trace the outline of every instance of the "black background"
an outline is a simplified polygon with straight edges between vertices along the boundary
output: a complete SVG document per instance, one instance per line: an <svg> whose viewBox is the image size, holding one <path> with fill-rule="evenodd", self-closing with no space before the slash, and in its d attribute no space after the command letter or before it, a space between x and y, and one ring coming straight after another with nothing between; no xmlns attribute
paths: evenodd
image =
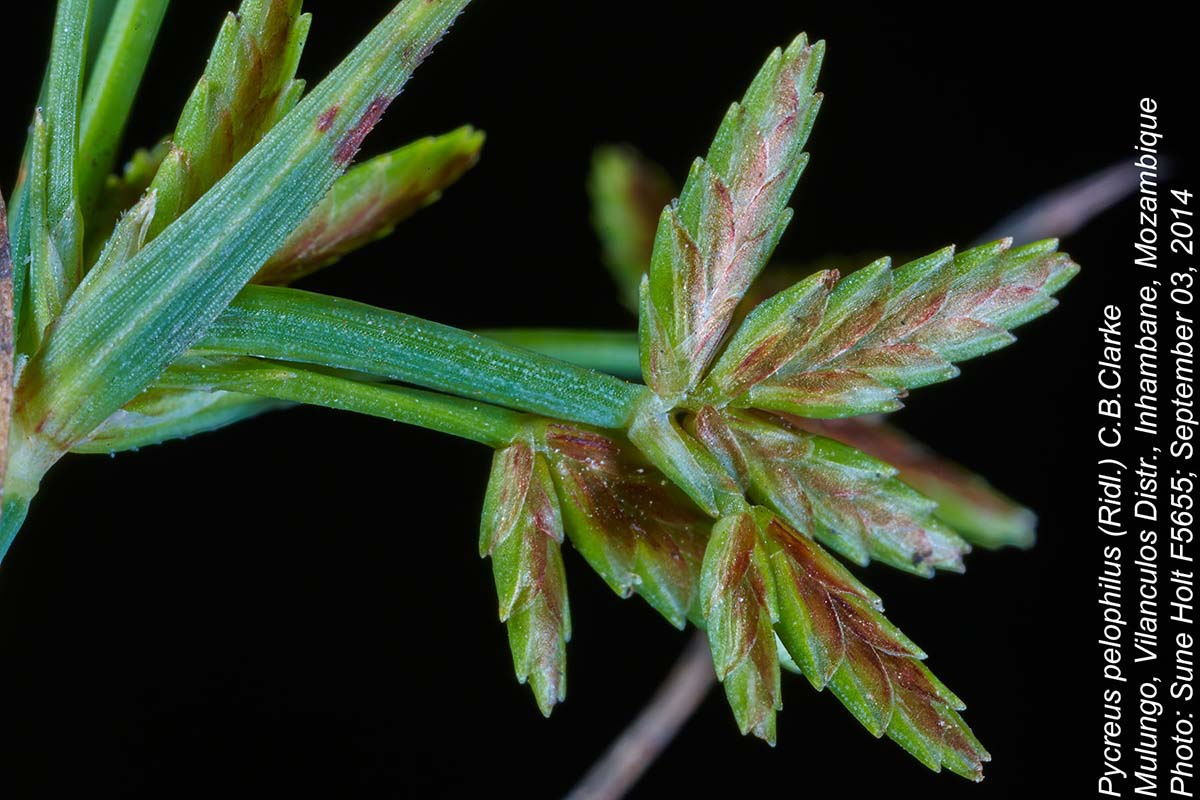
<svg viewBox="0 0 1200 800"><path fill-rule="evenodd" d="M575 633L570 649L570 697L547 722L512 675L505 633L496 619L490 566L476 556L477 521L490 454L477 445L372 419L301 408L130 455L68 458L52 471L0 573L0 788L10 797L42 797L85 788L87 796L174 797L230 790L373 797L560 796L650 695L686 640L638 600L619 601L574 553L567 555ZM814 156L795 198L796 217L778 252L793 262L843 252L852 268L879 250L908 255L971 240L1032 197L1128 156L1136 130L1138 97L1153 94L1174 148L1194 143L1181 74L1192 63L1176 38L1183 25L1142 3L1120 17L1032 2L975 7L976 17L913 4L478 2L420 71L367 144L370 153L470 121L489 133L482 163L435 206L305 286L467 327L514 325L630 327L599 261L583 186L593 145L630 140L680 179L768 52L803 29L830 45L820 85L827 98L808 148ZM787 675L777 749L739 736L720 692L715 692L633 795L718 797L842 787L854 798L899 789L932 797L1010 797L1035 788L1083 793L1096 784L1099 650L1092 643L1094 367L1100 300L1131 273L1132 205L1124 204L1063 244L1084 267L1056 312L1025 327L1016 346L966 366L960 379L915 393L899 421L1040 512L1040 541L1033 551L972 554L967 573L925 581L871 567L865 578L886 600L890 617L930 653L929 666L970 704L965 717L995 757L981 786L927 771L890 742L873 740L832 698ZM128 141L149 142L170 129L206 55L226 4L182 1L170 10ZM49 37L52 3L40 3L25 25L4 21L9 83L0 135L9 189ZM309 0L315 20L300 72L312 81L325 73L391 4Z"/></svg>

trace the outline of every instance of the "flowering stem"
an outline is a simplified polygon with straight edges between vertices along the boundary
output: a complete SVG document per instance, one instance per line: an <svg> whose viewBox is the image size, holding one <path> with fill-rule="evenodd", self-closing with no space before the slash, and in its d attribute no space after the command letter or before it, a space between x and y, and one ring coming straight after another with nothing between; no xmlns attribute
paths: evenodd
<svg viewBox="0 0 1200 800"><path fill-rule="evenodd" d="M113 454L221 428L267 411L290 406L292 402L275 398L235 392L211 393L206 390L194 390L175 395L168 408L152 403L149 408L135 404L114 415L87 438L71 447L72 452ZM488 332L489 338L520 344L541 354L611 373L622 374L633 370L638 358L636 335L601 331L556 331L532 329L498 329Z"/></svg>
<svg viewBox="0 0 1200 800"><path fill-rule="evenodd" d="M201 354L248 355L359 372L551 417L609 428L625 428L631 419L639 399L647 392L645 387L445 325L359 303L286 288L250 286L237 297L193 349Z"/></svg>
<svg viewBox="0 0 1200 800"><path fill-rule="evenodd" d="M509 410L435 393L376 383L366 383L297 367L250 358L214 360L184 359L168 369L160 382L161 386L177 389L229 391L286 401L317 405L389 419L457 436L495 448L505 447L521 435L525 428L523 415Z"/></svg>

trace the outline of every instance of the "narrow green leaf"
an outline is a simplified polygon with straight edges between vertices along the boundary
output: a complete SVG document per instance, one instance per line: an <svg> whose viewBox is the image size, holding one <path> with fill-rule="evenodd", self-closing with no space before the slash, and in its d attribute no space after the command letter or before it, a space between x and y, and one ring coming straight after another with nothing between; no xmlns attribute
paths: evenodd
<svg viewBox="0 0 1200 800"><path fill-rule="evenodd" d="M40 156L44 151L44 129L40 114L35 114L34 146L30 186L30 207L33 218L31 252L35 268L31 275L32 280L30 288L31 322L35 329L34 343L39 341L41 335L61 313L63 309L60 300L72 292L62 254L58 248L57 239L41 220L45 211L44 172ZM156 192L150 191L118 221L105 247L97 257L97 267L115 273L142 248L156 205Z"/></svg>
<svg viewBox="0 0 1200 800"><path fill-rule="evenodd" d="M466 4L467 0L407 1L400 4L319 87L274 127L246 157L168 229L119 270L91 270L39 353L30 362L22 378L24 430L39 432L51 450L62 452L80 440L147 385L200 335L323 195L357 152L359 145L412 72Z"/></svg>
<svg viewBox="0 0 1200 800"><path fill-rule="evenodd" d="M84 441L72 448L73 452L93 452L114 453L213 430L290 404L244 395L217 393L162 390L151 391L152 401L142 394L115 412ZM634 334L599 331L549 330L523 329L519 330L497 329L479 334L574 364L616 374L636 375L638 351ZM671 505L660 498L660 508L667 508Z"/></svg>
<svg viewBox="0 0 1200 800"><path fill-rule="evenodd" d="M89 48L89 58L94 51L96 61L88 70L87 87L80 114L79 175L80 205L85 217L89 216L104 180L116 161L117 149L153 46L170 0L119 0L106 16L101 39L96 39ZM98 9L93 8L93 24L97 23Z"/></svg>
<svg viewBox="0 0 1200 800"><path fill-rule="evenodd" d="M101 45L117 4L118 0L91 0L91 5L88 36L87 41L88 43L84 76L89 77L95 69L100 53Z"/></svg>
<svg viewBox="0 0 1200 800"><path fill-rule="evenodd" d="M336 181L330 191L256 275L255 282L281 285L290 283L336 261L346 254L390 233L396 224L440 198L442 190L457 180L478 161L485 135L469 127L463 127L447 134L425 138L356 166Z"/></svg>
<svg viewBox="0 0 1200 800"><path fill-rule="evenodd" d="M30 272L29 283L33 313L30 350L36 348L47 325L56 317L79 280L82 268L83 224L79 203L77 176L80 98L87 44L90 4L87 0L63 0L58 5L43 104L35 113L29 153L30 208L29 228L20 232L29 236Z"/></svg>
<svg viewBox="0 0 1200 800"><path fill-rule="evenodd" d="M12 291L13 335L17 340L17 350L24 351L22 336L26 328L24 317L29 285L30 237L31 213L29 207L29 183L30 163L34 154L35 137L31 121L29 137L25 138L25 148L20 157L16 183L13 187L8 223L8 240L12 254L13 272ZM53 59L48 61L42 76L42 87L38 90L36 111L46 106L51 71L54 66ZM54 50L54 31L50 37L50 50Z"/></svg>
<svg viewBox="0 0 1200 800"><path fill-rule="evenodd" d="M78 205L77 163L79 140L79 115L90 6L89 0L61 0L58 5L44 110L47 129L48 150L47 165L47 218L53 228L73 213L78 221L78 210L71 207Z"/></svg>
<svg viewBox="0 0 1200 800"><path fill-rule="evenodd" d="M29 236L29 249L31 260L29 298L35 346L40 341L41 333L61 311L67 288L62 259L50 226L49 173L49 133L41 108L35 111L31 135L30 167L26 183L30 215Z"/></svg>
<svg viewBox="0 0 1200 800"><path fill-rule="evenodd" d="M557 418L610 428L623 428L646 388L444 325L342 299L281 287L247 286L197 343L197 350L213 353L257 355L367 373Z"/></svg>

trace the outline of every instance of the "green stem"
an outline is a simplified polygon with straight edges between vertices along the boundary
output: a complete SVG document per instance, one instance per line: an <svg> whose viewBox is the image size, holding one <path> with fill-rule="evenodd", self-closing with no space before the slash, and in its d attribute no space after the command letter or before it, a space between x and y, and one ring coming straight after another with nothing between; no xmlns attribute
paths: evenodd
<svg viewBox="0 0 1200 800"><path fill-rule="evenodd" d="M89 71L87 87L80 113L80 138L78 168L80 204L85 214L91 211L102 183L116 161L116 150L166 10L169 0L119 0L107 23L103 39L96 52L94 65Z"/></svg>
<svg viewBox="0 0 1200 800"><path fill-rule="evenodd" d="M0 562L2 562L8 551L27 514L30 502L30 498L23 496L16 496L6 491L4 495L0 521Z"/></svg>
<svg viewBox="0 0 1200 800"><path fill-rule="evenodd" d="M72 452L110 454L135 449L218 429L268 411L289 407L290 403L234 393L214 393L195 391L184 391L171 398L158 398L147 406L139 401L114 414L88 438L72 447ZM519 343L533 351L611 373L621 372L631 364L637 364L637 337L631 333L595 331L556 331L529 329L515 331L497 329L488 332L488 337L515 344Z"/></svg>
<svg viewBox="0 0 1200 800"><path fill-rule="evenodd" d="M526 419L522 414L493 406L434 393L377 383L365 383L283 364L247 358L209 360L192 358L183 360L168 368L159 385L179 389L228 391L355 412L405 423L457 436L495 448L505 447L523 434Z"/></svg>
<svg viewBox="0 0 1200 800"><path fill-rule="evenodd" d="M29 434L16 416L11 419L8 440L7 467L4 478L3 497L3 507L0 513L0 562L2 562L26 515L30 502L37 492L42 478L61 454L40 437Z"/></svg>
<svg viewBox="0 0 1200 800"><path fill-rule="evenodd" d="M539 353L543 355L591 369L598 370L626 378L641 379L637 334L632 332L562 329L489 329L476 331L479 335Z"/></svg>
<svg viewBox="0 0 1200 800"><path fill-rule="evenodd" d="M624 428L630 421L639 399L648 391L644 387L441 324L355 302L279 287L251 286L236 297L196 346L197 351L230 355L248 355L357 371L547 416L609 428Z"/></svg>

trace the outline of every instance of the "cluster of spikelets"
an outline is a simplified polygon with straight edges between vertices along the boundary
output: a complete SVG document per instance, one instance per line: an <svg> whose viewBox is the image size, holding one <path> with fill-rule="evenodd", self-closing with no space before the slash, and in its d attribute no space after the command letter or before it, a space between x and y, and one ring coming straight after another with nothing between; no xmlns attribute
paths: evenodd
<svg viewBox="0 0 1200 800"><path fill-rule="evenodd" d="M295 74L309 25L298 0L248 0L228 19L172 137L133 156L122 174L110 175L125 120L166 0L61 1L45 92L34 121L11 214L13 322L5 381L14 386L0 549L6 551L43 474L66 452L115 452L208 430L290 403L313 403L421 425L481 442L496 450L484 505L479 551L491 559L516 671L546 715L565 695L570 616L561 548L567 540L620 596L640 595L674 625L706 629L716 668L740 729L774 742L783 667L832 692L875 736L887 735L927 765L978 779L988 755L958 714L964 704L923 665L924 653L883 616L881 601L827 551L862 566L873 560L923 576L960 568L970 545L1029 544L1033 517L963 469L943 462L872 415L896 410L908 390L956 376L956 363L1008 345L1012 328L1046 312L1077 267L1050 242L942 250L895 267L885 258L846 275L821 269L779 288L757 280L792 216L786 204L808 161L803 149L821 100L814 91L823 48L802 38L768 58L741 102L731 106L706 157L696 160L677 199L661 173L625 151L604 151L597 159L592 192L606 256L640 321L636 348L643 385L424 320L285 287L373 239L431 200L475 163L483 137L467 128L417 142L345 171L371 127L468 0L403 1L327 80L308 93ZM555 343L526 334L511 340L559 354ZM101 32L97 58L88 60L87 28Z"/></svg>
<svg viewBox="0 0 1200 800"><path fill-rule="evenodd" d="M954 464L941 461L873 415L896 410L907 390L955 377L958 363L1013 342L1009 329L1046 312L1077 268L1050 240L1016 248L1005 240L960 253L949 247L894 268L885 258L843 277L835 270L818 270L771 296L750 291L792 214L785 204L808 159L802 149L820 103L814 87L822 49L802 37L764 65L741 103L732 105L706 158L696 160L678 198L659 205L672 192L661 172L625 150L606 150L597 157L592 184L597 224L611 269L638 312L642 373L652 392L641 399L623 438L550 423L532 438L497 454L484 512L481 550L493 556L502 617L507 619L519 679L530 680L544 713L563 696L569 617L559 546L565 537L621 596L638 593L679 628L689 621L707 630L718 674L741 730L774 742L782 666L803 673L817 689L830 689L876 737L886 734L927 765L977 779L988 756L958 714L964 704L923 666L924 653L883 617L881 601L829 555L822 544L858 565L874 560L927 577L937 569L961 570L969 539L985 546L1031 543L1033 516Z"/></svg>

